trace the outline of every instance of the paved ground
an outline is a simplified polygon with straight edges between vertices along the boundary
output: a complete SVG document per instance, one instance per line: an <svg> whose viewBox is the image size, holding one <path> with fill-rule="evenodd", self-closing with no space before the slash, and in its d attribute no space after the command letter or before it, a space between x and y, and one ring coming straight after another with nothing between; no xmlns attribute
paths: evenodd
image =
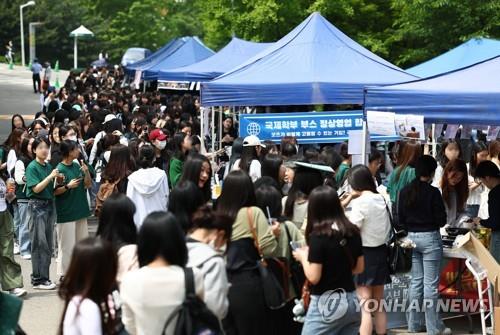
<svg viewBox="0 0 500 335"><path fill-rule="evenodd" d="M34 93L31 78L31 72L17 65L13 70L9 70L5 63L0 63L0 142L4 141L10 132L11 123L11 116L14 114L22 114L28 126L40 108L40 99L39 95ZM68 71L59 71L59 82L63 85L68 75ZM55 72L53 75L55 81Z"/></svg>

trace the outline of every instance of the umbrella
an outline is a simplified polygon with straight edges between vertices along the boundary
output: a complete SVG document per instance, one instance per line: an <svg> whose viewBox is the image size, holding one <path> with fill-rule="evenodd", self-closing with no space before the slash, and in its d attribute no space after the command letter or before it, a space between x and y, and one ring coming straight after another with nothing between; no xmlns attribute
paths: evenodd
<svg viewBox="0 0 500 335"><path fill-rule="evenodd" d="M93 32L92 32L82 25L79 26L81 27L79 27L70 33L70 37L74 37L74 68L77 68L77 53L78 55L77 46L77 41L78 37L90 37L94 36Z"/></svg>

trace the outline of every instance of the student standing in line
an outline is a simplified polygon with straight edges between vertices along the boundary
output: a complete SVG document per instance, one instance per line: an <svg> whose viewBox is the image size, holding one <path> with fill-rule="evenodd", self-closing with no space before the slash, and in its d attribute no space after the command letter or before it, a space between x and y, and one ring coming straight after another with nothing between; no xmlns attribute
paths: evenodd
<svg viewBox="0 0 500 335"><path fill-rule="evenodd" d="M87 165L81 161L81 165L75 161L80 155L79 148L77 142L67 140L63 140L60 145L62 160L57 166L57 170L64 176L64 182L55 189L56 203L57 223L56 227L58 242L57 274L61 277L63 277L69 265L72 250L77 242L88 236L88 230L87 219L90 215L90 211L87 196L86 190L92 186L92 180Z"/></svg>
<svg viewBox="0 0 500 335"><path fill-rule="evenodd" d="M32 145L32 148L35 158L28 166L25 173L26 177L27 195L29 199L28 206L28 224L30 232L32 263L32 271L31 282L34 289L49 290L54 290L57 286L50 280L49 272L52 254L53 242L54 202L54 181L59 173L57 169L52 169L52 166L46 162L49 150L49 143L47 138L37 137Z"/></svg>

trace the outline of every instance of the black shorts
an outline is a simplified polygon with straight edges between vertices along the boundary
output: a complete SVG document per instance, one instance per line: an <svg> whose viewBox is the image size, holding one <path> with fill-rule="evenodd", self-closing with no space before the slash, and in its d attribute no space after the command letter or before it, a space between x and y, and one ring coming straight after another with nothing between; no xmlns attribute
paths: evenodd
<svg viewBox="0 0 500 335"><path fill-rule="evenodd" d="M363 247L364 265L364 272L356 276L355 283L359 286L374 286L387 284L391 282L389 271L388 258L388 249L385 244L377 247Z"/></svg>

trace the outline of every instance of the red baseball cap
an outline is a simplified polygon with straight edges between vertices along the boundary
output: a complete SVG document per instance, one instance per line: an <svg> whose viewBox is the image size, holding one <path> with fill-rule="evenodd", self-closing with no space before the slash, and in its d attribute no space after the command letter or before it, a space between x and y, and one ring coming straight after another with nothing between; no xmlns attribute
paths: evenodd
<svg viewBox="0 0 500 335"><path fill-rule="evenodd" d="M161 129L155 129L150 132L149 137L150 141L152 142L156 140L162 141L166 140L167 136Z"/></svg>

